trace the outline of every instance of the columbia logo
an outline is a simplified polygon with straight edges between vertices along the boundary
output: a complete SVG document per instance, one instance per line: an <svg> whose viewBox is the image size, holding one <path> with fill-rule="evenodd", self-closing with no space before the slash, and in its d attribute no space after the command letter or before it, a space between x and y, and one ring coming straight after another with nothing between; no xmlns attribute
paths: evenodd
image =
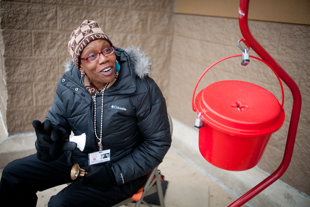
<svg viewBox="0 0 310 207"><path fill-rule="evenodd" d="M111 106L112 109L116 109L126 111L127 109L126 108L114 105Z"/></svg>

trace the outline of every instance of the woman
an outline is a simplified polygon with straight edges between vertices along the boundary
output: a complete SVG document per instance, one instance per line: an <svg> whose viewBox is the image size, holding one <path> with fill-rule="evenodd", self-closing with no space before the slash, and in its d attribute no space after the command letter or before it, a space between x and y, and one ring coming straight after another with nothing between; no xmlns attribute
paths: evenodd
<svg viewBox="0 0 310 207"><path fill-rule="evenodd" d="M72 61L68 65L65 73L58 83L54 102L43 123L36 120L32 122L37 136L36 146L37 154L14 161L6 166L3 172L0 187L0 202L9 202L8 206L18 206L22 205L35 206L37 201L36 192L61 184L70 182L70 171L73 164L77 163L88 172L86 176L77 180L50 199L49 206L111 206L133 195L146 182L146 174L161 163L171 144L171 139L165 101L160 90L154 81L148 76L151 66L150 60L142 53L138 49L132 48L127 51L114 47L111 41L95 21L85 20L79 27L72 32L68 46ZM71 131L76 135L86 134L86 141L84 150L76 149L76 144L68 141Z"/></svg>

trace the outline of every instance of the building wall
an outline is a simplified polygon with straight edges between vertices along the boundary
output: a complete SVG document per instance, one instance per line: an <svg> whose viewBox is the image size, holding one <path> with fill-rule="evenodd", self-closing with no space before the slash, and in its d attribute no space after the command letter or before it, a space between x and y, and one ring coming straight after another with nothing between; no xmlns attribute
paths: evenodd
<svg viewBox="0 0 310 207"><path fill-rule="evenodd" d="M4 45L3 40L2 33L0 32L0 121L3 121L1 122L6 123L6 116L3 116L3 114L6 114L7 104L7 97L6 80L6 76L4 64L5 60L4 55ZM1 31L1 24L0 26L0 31ZM1 142L1 138L0 140Z"/></svg>
<svg viewBox="0 0 310 207"><path fill-rule="evenodd" d="M67 44L70 33L75 28L85 19L93 19L98 21L101 26L116 46L125 47L133 45L138 46L152 58L154 64L152 76L160 86L167 100L169 113L175 118L192 127L197 115L192 111L191 100L194 87L199 77L206 68L216 61L229 55L240 54L240 50L237 46L237 40L242 37L239 28L237 19L218 17L178 14L174 13L174 0L118 0L114 1L104 0L23 0L17 1L1 0L1 34L3 38L3 43L1 47L0 82L0 109L10 135L34 131L30 123L35 119L43 120L53 100L57 83L62 74L64 69L63 65L69 57L67 50ZM307 69L310 65L308 52L310 48L310 26L256 21L250 21L250 28L254 36L293 78L300 88L303 100L303 107L292 161L287 171L281 179L297 189L310 195L309 177L310 173L310 144L307 140L309 133L310 113L309 73ZM281 102L281 94L279 84L274 74L263 64L253 61L246 67L240 67L240 58L234 58L221 63L208 72L200 84L197 92L209 84L218 80L233 79L248 81L262 86L271 91ZM259 165L265 171L271 173L278 167L282 159L292 105L292 96L288 88L284 85L286 119L282 128L273 134ZM256 55L253 51L249 50L250 55Z"/></svg>
<svg viewBox="0 0 310 207"><path fill-rule="evenodd" d="M67 46L71 32L86 19L96 20L112 41L115 46L120 47L138 46L143 51L152 58L154 64L152 76L158 83L166 96L168 92L169 75L168 69L172 43L173 29L173 0L146 1L132 0L105 1L99 0L74 0L70 1L54 0L22 0L18 1L1 1L1 25L4 42L4 51L5 57L4 66L0 66L2 75L6 73L6 83L8 95L7 102L7 109L5 108L6 98L5 94L0 94L1 113L6 119L9 135L33 131L31 123L34 119L43 120L53 100L58 80L62 75L64 70L64 64L69 57ZM5 87L5 83L1 83L1 88Z"/></svg>
<svg viewBox="0 0 310 207"><path fill-rule="evenodd" d="M287 0L263 0L255 1L251 0L253 1L249 1L249 10L250 10L248 18L254 20L285 23L298 24L310 25L310 0L293 0L295 1ZM238 18L238 8L241 1L239 0L216 0L218 1L210 0L176 0L175 9L175 13L209 16L219 17L234 18Z"/></svg>
<svg viewBox="0 0 310 207"><path fill-rule="evenodd" d="M168 108L171 115L175 118L190 126L194 126L194 122L197 117L196 113L192 111L192 97L194 88L201 74L212 64L225 57L242 53L237 44L238 39L242 38L237 19L191 15L175 14L175 29L170 72L170 84ZM310 100L309 86L310 78L308 69L310 65L309 57L310 41L310 26L276 23L253 21L249 21L249 26L253 35L295 81L299 87L302 95L303 104L295 146L292 160L288 169L281 179L290 185L310 195L310 182L309 178L310 174L310 144L308 138L310 133L309 122ZM199 85L196 94L202 89L211 83L222 80L240 80L250 82L261 86L272 92L278 99L281 103L281 91L279 83L276 77L268 67L256 60L252 59L250 64L245 67L240 65L241 58L233 58L225 61L218 64L206 73ZM282 128L273 134L262 158L258 166L269 173L273 173L281 163L285 147L292 106L292 96L288 87L284 85L285 97L284 107L286 114L286 118ZM249 54L256 56L255 52L250 49Z"/></svg>

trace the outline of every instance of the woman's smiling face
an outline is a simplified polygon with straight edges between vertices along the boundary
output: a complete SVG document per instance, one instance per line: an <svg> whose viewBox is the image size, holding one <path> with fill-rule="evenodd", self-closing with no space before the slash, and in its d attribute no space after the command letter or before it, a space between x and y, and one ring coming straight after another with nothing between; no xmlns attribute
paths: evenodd
<svg viewBox="0 0 310 207"><path fill-rule="evenodd" d="M115 79L116 71L116 56L114 52L111 54L106 56L101 53L104 49L111 47L111 46L108 41L104 40L94 40L87 45L82 52L80 58L84 59L92 55L97 54L99 55L99 59L92 62L84 60L81 60L80 69L80 71L86 73L90 80L95 86L98 90L99 89L103 88L106 84L111 82Z"/></svg>

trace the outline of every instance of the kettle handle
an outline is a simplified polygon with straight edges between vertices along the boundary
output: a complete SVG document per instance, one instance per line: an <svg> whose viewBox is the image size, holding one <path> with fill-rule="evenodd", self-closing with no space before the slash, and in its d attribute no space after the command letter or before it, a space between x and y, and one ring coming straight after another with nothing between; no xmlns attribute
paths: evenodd
<svg viewBox="0 0 310 207"><path fill-rule="evenodd" d="M195 100L195 96L196 90L199 84L199 83L205 74L213 67L217 64L227 59L237 57L242 56L242 54L236 54L238 55L234 55L223 58L218 61L214 63L208 68L204 71L204 72L200 77L197 82L193 92L192 99L192 110L196 112ZM278 74L277 73L268 63L261 59L257 57L250 55L249 57L256 59L264 63L265 64L273 71L277 78L279 82L281 88L282 94L282 103L281 105L283 111L284 101L284 92L282 83Z"/></svg>

